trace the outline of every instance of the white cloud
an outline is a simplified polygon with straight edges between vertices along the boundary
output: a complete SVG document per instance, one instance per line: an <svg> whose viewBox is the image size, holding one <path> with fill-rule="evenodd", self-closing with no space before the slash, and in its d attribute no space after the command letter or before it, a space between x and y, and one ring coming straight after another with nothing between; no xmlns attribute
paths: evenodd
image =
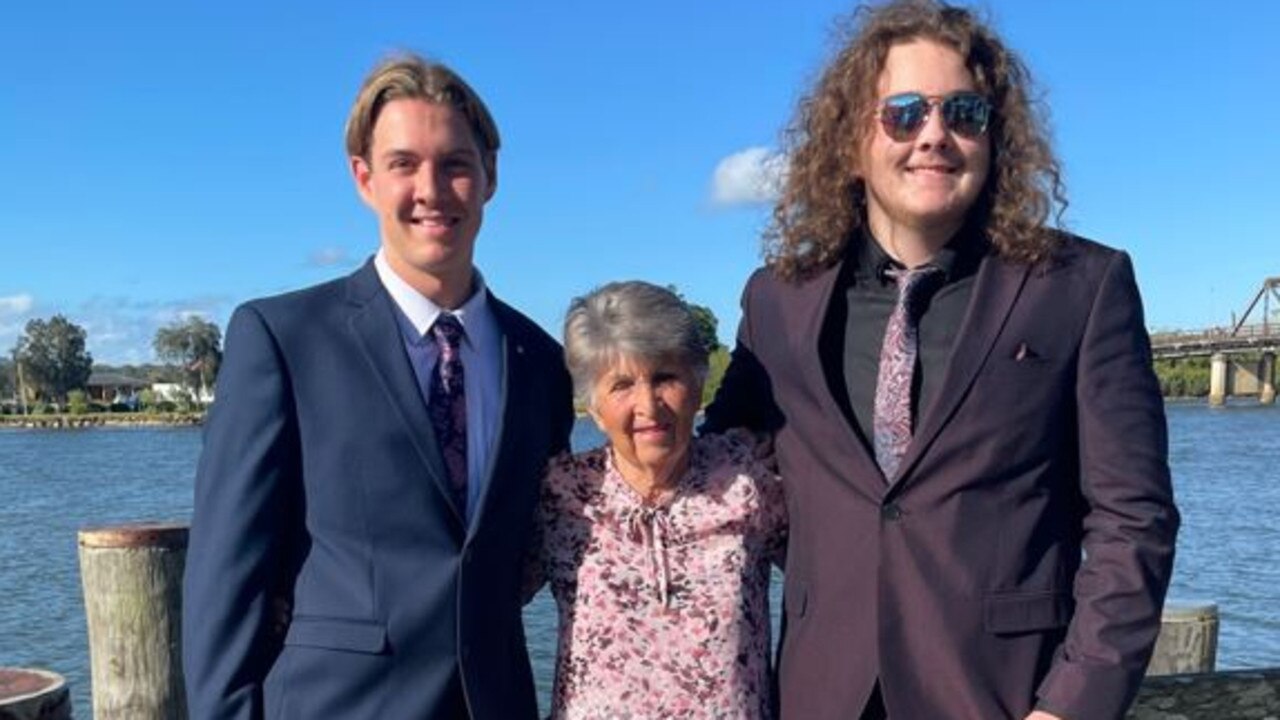
<svg viewBox="0 0 1280 720"><path fill-rule="evenodd" d="M17 315L21 315L30 311L34 304L34 299L32 295L24 293L10 296L0 296L0 316Z"/></svg>
<svg viewBox="0 0 1280 720"><path fill-rule="evenodd" d="M127 297L93 297L74 305L43 302L37 307L35 300L29 293L0 297L0 356L7 356L25 330L26 323L34 317L49 318L58 313L86 330L86 346L96 362L110 364L155 362L152 344L157 329L174 321L193 316L203 317L223 326L233 304L230 297L211 295L168 300L143 300Z"/></svg>
<svg viewBox="0 0 1280 720"><path fill-rule="evenodd" d="M204 317L222 326L233 302L229 298L218 296L207 296L166 301L158 300L140 300L124 297L94 297L67 314L68 318L85 328L88 348L97 362L111 364L155 362L152 344L156 331L164 325L192 316Z"/></svg>
<svg viewBox="0 0 1280 720"><path fill-rule="evenodd" d="M9 352L16 344L35 305L34 297L26 292L14 295L6 296L0 296L0 353L7 356Z"/></svg>
<svg viewBox="0 0 1280 720"><path fill-rule="evenodd" d="M714 172L712 187L712 202L722 206L745 205L770 203L778 198L786 165L785 157L764 147L752 147L728 156L719 162Z"/></svg>
<svg viewBox="0 0 1280 720"><path fill-rule="evenodd" d="M326 247L316 251L308 258L308 264L314 267L319 267L323 268L339 266L348 266L353 264L354 260L346 249L338 247Z"/></svg>

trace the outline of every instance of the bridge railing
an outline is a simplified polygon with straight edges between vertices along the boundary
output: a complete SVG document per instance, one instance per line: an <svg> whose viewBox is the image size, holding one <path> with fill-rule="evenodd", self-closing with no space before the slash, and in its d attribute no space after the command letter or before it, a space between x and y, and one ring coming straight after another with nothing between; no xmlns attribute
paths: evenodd
<svg viewBox="0 0 1280 720"><path fill-rule="evenodd" d="M1230 326L1222 326L1192 331L1177 330L1151 333L1152 346L1178 345L1194 342L1210 342L1250 339L1280 338L1280 323L1259 323L1241 326L1234 334Z"/></svg>

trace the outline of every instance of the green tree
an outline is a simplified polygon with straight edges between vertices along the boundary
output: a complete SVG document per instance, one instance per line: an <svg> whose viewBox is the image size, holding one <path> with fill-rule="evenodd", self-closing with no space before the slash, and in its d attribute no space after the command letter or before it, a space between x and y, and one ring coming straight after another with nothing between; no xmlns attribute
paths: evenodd
<svg viewBox="0 0 1280 720"><path fill-rule="evenodd" d="M163 361L179 366L182 372L183 383L195 397L201 397L214 382L222 358L221 345L221 333L217 325L197 316L192 316L178 320L157 330L153 343L153 347L158 357Z"/></svg>
<svg viewBox="0 0 1280 720"><path fill-rule="evenodd" d="M687 305L698 327L698 333L709 354L723 348L718 339L718 320L714 314L708 307L691 302L673 285L668 285L667 289L674 293Z"/></svg>
<svg viewBox="0 0 1280 720"><path fill-rule="evenodd" d="M714 398L716 392L719 388L730 360L730 353L727 348L719 347L711 353L709 360L709 373L703 389L702 406L709 404Z"/></svg>
<svg viewBox="0 0 1280 720"><path fill-rule="evenodd" d="M5 400L16 397L17 390L16 379L16 366L11 360L0 358L0 399Z"/></svg>
<svg viewBox="0 0 1280 720"><path fill-rule="evenodd" d="M83 388L91 374L92 357L86 349L86 333L83 328L71 322L61 315L55 315L48 320L34 319L27 323L24 334L19 338L15 351L17 362L21 363L25 383L33 387L42 398L60 403L64 403L69 391Z"/></svg>
<svg viewBox="0 0 1280 720"><path fill-rule="evenodd" d="M87 395L83 390L70 390L67 395L67 412L74 415L82 415L88 413L90 405Z"/></svg>
<svg viewBox="0 0 1280 720"><path fill-rule="evenodd" d="M1210 381L1210 367L1208 358L1188 358L1155 360L1154 369L1160 384L1162 394L1166 397L1203 397L1208 394Z"/></svg>

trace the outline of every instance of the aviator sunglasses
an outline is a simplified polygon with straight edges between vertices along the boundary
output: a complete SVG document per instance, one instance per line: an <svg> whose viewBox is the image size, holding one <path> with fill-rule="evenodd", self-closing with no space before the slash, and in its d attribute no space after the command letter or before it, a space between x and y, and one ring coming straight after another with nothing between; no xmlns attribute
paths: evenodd
<svg viewBox="0 0 1280 720"><path fill-rule="evenodd" d="M914 139L926 123L933 108L939 106L944 125L949 131L968 139L976 139L986 132L991 112L990 102L980 94L972 91L958 91L945 96L930 96L917 92L909 92L892 95L883 100L878 111L878 117L886 134L895 141L904 142Z"/></svg>

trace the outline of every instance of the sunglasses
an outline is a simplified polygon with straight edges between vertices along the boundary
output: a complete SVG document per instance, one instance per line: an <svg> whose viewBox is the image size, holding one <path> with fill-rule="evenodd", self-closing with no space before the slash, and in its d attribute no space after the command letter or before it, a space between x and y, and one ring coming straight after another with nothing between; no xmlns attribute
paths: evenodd
<svg viewBox="0 0 1280 720"><path fill-rule="evenodd" d="M878 117L885 132L893 141L904 142L914 139L925 125L933 108L939 106L944 125L948 130L964 138L973 139L980 137L986 132L992 109L989 101L980 94L970 91L960 91L944 96L928 96L918 92L908 92L889 96L883 100L878 111Z"/></svg>

